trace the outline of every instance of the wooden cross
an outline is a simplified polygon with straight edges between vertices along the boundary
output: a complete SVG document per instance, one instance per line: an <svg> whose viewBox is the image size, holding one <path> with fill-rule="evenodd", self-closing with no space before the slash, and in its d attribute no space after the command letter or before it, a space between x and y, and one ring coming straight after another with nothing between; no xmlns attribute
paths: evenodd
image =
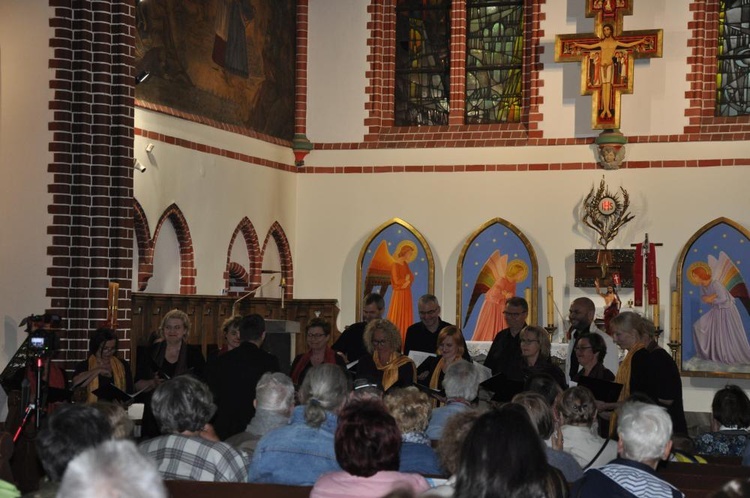
<svg viewBox="0 0 750 498"><path fill-rule="evenodd" d="M616 129L620 127L621 105L621 94L633 94L634 58L662 57L662 47L663 33L661 29L623 32L623 16L632 14L634 0L586 0L586 17L595 17L595 33L557 35L555 45L555 62L581 61L581 95L592 95L592 105L591 120L593 129Z"/></svg>

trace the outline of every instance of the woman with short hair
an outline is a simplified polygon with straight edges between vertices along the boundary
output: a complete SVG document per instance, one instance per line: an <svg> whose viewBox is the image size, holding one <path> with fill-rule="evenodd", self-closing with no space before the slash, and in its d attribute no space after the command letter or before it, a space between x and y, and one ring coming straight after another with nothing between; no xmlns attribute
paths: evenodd
<svg viewBox="0 0 750 498"><path fill-rule="evenodd" d="M311 498L379 498L400 487L406 488L414 492L421 492L430 488L427 482L421 475L398 472L400 460L401 437L396 421L386 410L382 403L374 399L357 399L351 401L341 412L335 438L335 451L337 461L343 470L324 475L315 484L310 495Z"/></svg>
<svg viewBox="0 0 750 498"><path fill-rule="evenodd" d="M294 359L291 366L291 378L295 386L300 386L311 367L325 363L334 364L346 370L346 363L343 357L335 352L329 345L329 341L331 330L331 325L324 319L317 317L310 320L307 325L305 330L305 334L308 351L304 353L297 355Z"/></svg>
<svg viewBox="0 0 750 498"><path fill-rule="evenodd" d="M74 371L73 384L74 389L80 388L85 390L87 402L91 403L100 400L106 401L123 400L123 395L117 392L118 390L128 394L133 392L133 384L131 372L128 362L117 357L118 339L116 331L108 328L100 328L93 333L89 342L89 357L77 364ZM107 388L111 385L117 388L108 392Z"/></svg>
<svg viewBox="0 0 750 498"><path fill-rule="evenodd" d="M603 365L604 358L607 354L607 347L601 335L594 333L587 333L581 335L577 338L573 349L579 364L581 368L577 374L570 379L576 383L580 377L585 377L613 382L616 375ZM612 354L618 354L615 350Z"/></svg>
<svg viewBox="0 0 750 498"><path fill-rule="evenodd" d="M452 325L443 328L439 331L437 339L437 348L436 352L438 356L431 356L424 360L419 366L417 370L417 378L419 383L436 391L442 391L445 374L448 368L457 361L463 358L467 348L465 340L461 331L458 327ZM437 406L434 402L432 406Z"/></svg>
<svg viewBox="0 0 750 498"><path fill-rule="evenodd" d="M750 399L739 386L730 384L716 392L712 402L712 410L711 431L700 434L695 439L695 449L698 454L710 456L742 456L745 448L750 438Z"/></svg>
<svg viewBox="0 0 750 498"><path fill-rule="evenodd" d="M520 344L522 357L524 366L523 370L524 382L532 376L539 373L545 373L550 375L555 379L562 389L568 388L565 379L565 375L559 367L552 362L551 357L551 347L549 335L543 328L536 326L527 326L520 333Z"/></svg>
<svg viewBox="0 0 750 498"><path fill-rule="evenodd" d="M376 319L369 322L365 330L363 339L369 354L360 358L357 367L357 378L366 378L380 383L385 391L393 387L408 387L416 382L416 367L413 361L407 356L401 354L401 336L395 325L387 319Z"/></svg>

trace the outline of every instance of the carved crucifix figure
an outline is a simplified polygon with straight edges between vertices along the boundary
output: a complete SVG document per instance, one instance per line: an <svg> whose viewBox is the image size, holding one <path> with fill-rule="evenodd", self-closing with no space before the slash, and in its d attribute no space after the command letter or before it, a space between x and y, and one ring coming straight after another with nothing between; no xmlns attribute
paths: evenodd
<svg viewBox="0 0 750 498"><path fill-rule="evenodd" d="M631 14L634 0L586 0L586 17L595 17L595 33L564 35L556 36L555 53L555 62L581 61L581 95L592 95L592 129L611 129L620 127L620 95L633 93L633 71L635 58L662 57L662 30L646 30L622 32L623 16Z"/></svg>

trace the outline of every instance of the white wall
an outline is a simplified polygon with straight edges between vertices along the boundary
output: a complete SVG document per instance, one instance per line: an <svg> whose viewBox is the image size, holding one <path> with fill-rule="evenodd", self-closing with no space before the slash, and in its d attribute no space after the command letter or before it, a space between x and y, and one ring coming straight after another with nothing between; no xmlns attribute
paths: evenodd
<svg viewBox="0 0 750 498"><path fill-rule="evenodd" d="M18 325L22 319L30 314L43 312L51 303L44 293L50 278L45 274L52 259L46 256L47 245L52 241L45 231L52 217L47 214L47 206L51 200L46 188L52 177L47 172L47 166L51 159L47 144L52 139L46 125L52 116L47 106L52 94L48 85L53 72L48 68L50 27L49 22L51 11L46 2L29 2L25 0L3 0L0 4L0 179L0 262L0 317L2 324L0 335L0 365L5 365L25 338L25 333Z"/></svg>

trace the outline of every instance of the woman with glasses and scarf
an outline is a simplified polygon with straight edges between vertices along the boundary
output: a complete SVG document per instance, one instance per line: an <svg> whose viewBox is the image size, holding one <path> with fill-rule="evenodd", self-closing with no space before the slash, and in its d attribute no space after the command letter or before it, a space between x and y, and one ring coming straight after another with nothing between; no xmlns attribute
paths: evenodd
<svg viewBox="0 0 750 498"><path fill-rule="evenodd" d="M118 338L114 330L107 328L100 328L95 331L90 339L89 348L89 357L76 365L73 378L73 389L85 389L87 402L122 400L122 395L118 394L118 390L129 394L133 392L133 384L129 363L117 357ZM111 385L115 386L116 390L106 388Z"/></svg>

